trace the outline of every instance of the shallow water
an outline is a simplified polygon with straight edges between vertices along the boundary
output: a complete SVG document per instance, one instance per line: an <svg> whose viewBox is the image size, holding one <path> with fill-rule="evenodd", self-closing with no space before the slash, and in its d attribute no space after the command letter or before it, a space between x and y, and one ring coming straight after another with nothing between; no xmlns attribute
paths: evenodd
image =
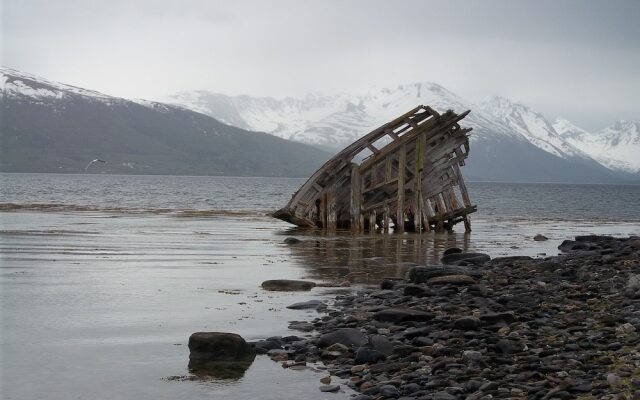
<svg viewBox="0 0 640 400"><path fill-rule="evenodd" d="M321 282L377 283L382 277L401 277L410 265L437 263L444 249L454 246L498 256L511 254L554 255L560 241L577 234L598 233L619 235L640 234L640 214L637 209L637 187L578 186L557 193L557 186L476 184L472 196L484 212L473 217L473 233L381 235L326 234L296 230L286 223L269 218L263 213L284 203L302 181L241 177L237 186L230 184L234 178L200 178L166 177L2 175L0 201L8 211L0 213L0 292L2 319L0 342L2 399L130 398L153 399L194 398L259 399L336 399L349 395L321 394L317 389L322 372L286 370L260 355L240 380L170 380L166 377L188 376L188 336L195 331L231 331L253 340L274 335L301 334L287 329L288 321L313 319L316 312L286 310L288 304L313 298L325 298L335 289L317 288L307 293L266 292L258 288L262 280L282 278L306 278ZM610 204L605 213L567 202L578 193L582 203ZM526 212L514 205L533 195L539 193ZM289 247L281 241L291 235L303 240ZM537 233L545 234L551 240L537 243L531 239ZM231 190L241 190L246 196L235 202ZM595 217L605 215L610 222Z"/></svg>

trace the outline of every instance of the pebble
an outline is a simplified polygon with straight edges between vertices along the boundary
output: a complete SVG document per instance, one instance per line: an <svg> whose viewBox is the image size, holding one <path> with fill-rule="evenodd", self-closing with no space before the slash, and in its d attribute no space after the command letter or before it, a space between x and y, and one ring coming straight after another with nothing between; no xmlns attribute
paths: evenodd
<svg viewBox="0 0 640 400"><path fill-rule="evenodd" d="M278 339L256 342L256 349L262 351L278 346L270 355L308 363L322 361L331 374L339 377L360 394L352 399L369 400L374 398L405 399L477 400L495 398L572 399L579 397L604 399L635 398L629 395L640 392L640 379L635 375L640 361L640 237L614 238L602 236L580 236L560 244L561 255L542 258L515 256L490 259L480 253L452 252L446 255L449 266L411 266L405 281L393 279L376 289L361 288L337 297L330 312L308 322L318 333L311 338L291 340Z"/></svg>
<svg viewBox="0 0 640 400"><path fill-rule="evenodd" d="M324 386L320 386L319 389L322 392L332 392L334 393L339 391L340 389L340 385L322 385Z"/></svg>

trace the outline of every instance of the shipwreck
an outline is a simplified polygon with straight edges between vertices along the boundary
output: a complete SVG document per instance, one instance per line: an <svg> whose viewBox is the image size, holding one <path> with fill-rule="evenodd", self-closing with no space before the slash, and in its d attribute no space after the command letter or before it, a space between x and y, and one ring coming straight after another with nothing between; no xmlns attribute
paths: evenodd
<svg viewBox="0 0 640 400"><path fill-rule="evenodd" d="M309 178L293 196L285 207L275 212L273 216L301 227L319 228L329 231L340 229L350 229L357 234L366 231L423 232L433 230L439 232L452 229L455 224L463 221L466 232L471 230L469 214L478 208L471 203L460 168L469 154L469 133L472 128L463 128L458 124L470 111L459 114L449 110L441 114L430 107L421 105L407 113L379 127L348 146L328 161Z"/></svg>

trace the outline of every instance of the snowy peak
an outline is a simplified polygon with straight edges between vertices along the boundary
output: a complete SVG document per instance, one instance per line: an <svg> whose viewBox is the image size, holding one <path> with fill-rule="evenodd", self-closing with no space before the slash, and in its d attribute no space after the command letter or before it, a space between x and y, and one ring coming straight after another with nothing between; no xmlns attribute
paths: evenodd
<svg viewBox="0 0 640 400"><path fill-rule="evenodd" d="M614 124L602 130L598 135L602 139L606 140L609 145L613 147L623 145L640 145L640 121L631 121L621 120L614 123Z"/></svg>
<svg viewBox="0 0 640 400"><path fill-rule="evenodd" d="M565 140L541 114L522 104L511 102L510 100L500 97L493 97L488 101L481 104L483 110L493 115L513 130L521 135L537 147L552 154L562 158L566 158L577 157L586 159L590 157L586 154Z"/></svg>
<svg viewBox="0 0 640 400"><path fill-rule="evenodd" d="M558 117L554 122L553 126L557 133L566 140L579 140L589 135L589 132L577 126L570 121L566 119Z"/></svg>
<svg viewBox="0 0 640 400"><path fill-rule="evenodd" d="M52 81L30 74L18 71L10 68L0 67L0 89L3 97L24 101L28 101L49 106L50 107L55 107L55 102L77 98L82 98L83 100L100 102L109 105L120 104L131 102L159 111L166 112L172 107L165 104L147 100L139 99L129 100L104 94L100 92Z"/></svg>
<svg viewBox="0 0 640 400"><path fill-rule="evenodd" d="M102 100L114 99L116 98L98 92L60 83L49 81L43 78L4 67L0 67L0 87L4 96L11 97L19 97L37 99L46 99L55 98L59 99L71 96L78 96L89 97Z"/></svg>
<svg viewBox="0 0 640 400"><path fill-rule="evenodd" d="M640 172L640 123L636 121L618 121L597 133L588 132L563 119L559 119L553 124L557 131L570 143L591 156L603 165L610 169L635 173Z"/></svg>
<svg viewBox="0 0 640 400"><path fill-rule="evenodd" d="M336 150L345 146L391 119L403 114L421 104L430 106L441 113L451 109L459 113L470 109L474 111L464 121L464 125L474 128L472 140L476 140L481 137L500 136L516 136L513 132L471 103L435 83L429 82L420 82L392 87L373 87L361 93L342 93L330 94L314 93L298 98L289 97L281 99L267 97L229 96L203 91L185 92L170 96L168 101L183 107L209 115L226 123L247 129L266 132L287 139L328 147Z"/></svg>

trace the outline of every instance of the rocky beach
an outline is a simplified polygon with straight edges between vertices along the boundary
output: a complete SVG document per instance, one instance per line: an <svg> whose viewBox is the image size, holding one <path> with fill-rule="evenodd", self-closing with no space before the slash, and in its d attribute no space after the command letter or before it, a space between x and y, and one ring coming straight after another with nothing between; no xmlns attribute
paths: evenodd
<svg viewBox="0 0 640 400"><path fill-rule="evenodd" d="M293 305L297 308L318 309L318 318L293 323L290 328L313 333L271 338L253 343L258 354L265 354L286 368L301 369L321 362L328 373L320 380L322 392L357 391L354 399L451 400L496 399L640 399L640 236L617 237L589 235L562 242L558 256L539 258L516 256L490 258L487 254L463 252L455 247L445 251L441 265L411 267L404 279L386 279L377 287L361 288L338 296L327 304L316 301Z"/></svg>

